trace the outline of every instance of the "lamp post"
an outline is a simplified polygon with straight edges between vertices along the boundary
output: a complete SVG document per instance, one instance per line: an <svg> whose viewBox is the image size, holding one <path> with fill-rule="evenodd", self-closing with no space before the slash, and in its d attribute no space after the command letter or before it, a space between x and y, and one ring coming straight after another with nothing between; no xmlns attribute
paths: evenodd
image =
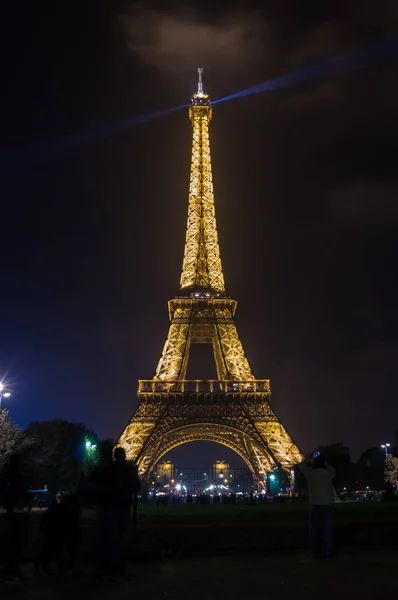
<svg viewBox="0 0 398 600"><path fill-rule="evenodd" d="M85 444L85 453L83 459L83 468L86 473L94 466L97 459L97 452L96 454L97 445L92 443L90 440L86 439Z"/></svg>
<svg viewBox="0 0 398 600"><path fill-rule="evenodd" d="M91 441L86 441L85 447L86 446L87 453L90 455L92 451L94 451L96 448L96 444L92 444Z"/></svg>
<svg viewBox="0 0 398 600"><path fill-rule="evenodd" d="M11 393L5 390L5 387L3 383L1 381L0 383L0 408L3 408L3 399L5 398L9 398L11 395Z"/></svg>
<svg viewBox="0 0 398 600"><path fill-rule="evenodd" d="M385 450L385 455L387 459L388 452L388 448L389 448L391 444L390 443L386 443L381 445L381 448Z"/></svg>

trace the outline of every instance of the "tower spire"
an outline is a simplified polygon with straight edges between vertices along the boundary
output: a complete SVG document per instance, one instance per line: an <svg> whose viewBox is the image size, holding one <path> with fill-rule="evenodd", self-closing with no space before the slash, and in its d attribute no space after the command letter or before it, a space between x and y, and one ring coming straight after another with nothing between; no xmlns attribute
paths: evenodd
<svg viewBox="0 0 398 600"><path fill-rule="evenodd" d="M203 68L197 68L198 76L198 87L197 94L198 96L202 96L203 94L203 85L202 78Z"/></svg>
<svg viewBox="0 0 398 600"><path fill-rule="evenodd" d="M225 296L225 286L220 255L215 215L209 136L209 123L212 117L212 109L209 96L203 92L202 68L198 68L198 91L192 97L189 114L193 127L193 135L187 230L182 272L180 282L180 292L184 295L195 293L205 293L212 296L217 295Z"/></svg>

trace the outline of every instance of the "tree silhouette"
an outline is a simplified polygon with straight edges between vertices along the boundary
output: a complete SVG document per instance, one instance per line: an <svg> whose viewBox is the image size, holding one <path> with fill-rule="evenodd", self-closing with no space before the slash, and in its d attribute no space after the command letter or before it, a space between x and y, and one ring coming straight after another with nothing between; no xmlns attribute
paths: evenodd
<svg viewBox="0 0 398 600"><path fill-rule="evenodd" d="M11 455L21 442L23 437L22 432L18 425L14 424L11 419L7 410L8 409L0 408L0 471L2 471L7 463Z"/></svg>
<svg viewBox="0 0 398 600"><path fill-rule="evenodd" d="M97 435L83 424L58 419L50 421L31 422L25 430L25 435L33 439L33 443L27 450L25 454L25 466L29 474L31 487L42 488L46 484L50 490L63 489L75 489L85 464L87 451L86 446L87 439L93 444L98 445L99 439Z"/></svg>
<svg viewBox="0 0 398 600"><path fill-rule="evenodd" d="M385 480L387 484L391 485L396 492L398 489L398 458L393 456L390 454L386 457L385 464Z"/></svg>

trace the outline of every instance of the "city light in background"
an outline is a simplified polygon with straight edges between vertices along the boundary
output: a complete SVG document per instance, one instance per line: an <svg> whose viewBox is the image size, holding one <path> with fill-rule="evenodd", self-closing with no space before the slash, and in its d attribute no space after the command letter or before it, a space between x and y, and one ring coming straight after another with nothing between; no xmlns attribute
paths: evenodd
<svg viewBox="0 0 398 600"><path fill-rule="evenodd" d="M385 455L387 458L388 453L388 449L389 449L391 445L390 443L386 443L381 445L381 448L385 450Z"/></svg>

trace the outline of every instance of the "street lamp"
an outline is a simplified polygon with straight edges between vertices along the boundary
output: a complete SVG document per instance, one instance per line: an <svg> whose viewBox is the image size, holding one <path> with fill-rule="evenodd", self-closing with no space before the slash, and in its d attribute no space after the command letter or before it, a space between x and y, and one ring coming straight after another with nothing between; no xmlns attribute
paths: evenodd
<svg viewBox="0 0 398 600"><path fill-rule="evenodd" d="M96 444L92 444L91 441L86 441L85 447L86 445L86 450L87 450L89 454L91 451L96 449Z"/></svg>
<svg viewBox="0 0 398 600"><path fill-rule="evenodd" d="M392 445L389 443L384 443L386 444L382 444L381 447L382 448L385 450L385 454L387 458L388 452L388 448Z"/></svg>
<svg viewBox="0 0 398 600"><path fill-rule="evenodd" d="M7 391L5 391L5 386L1 381L0 383L0 407L2 407L3 403L3 398L9 398L11 395L11 393Z"/></svg>

